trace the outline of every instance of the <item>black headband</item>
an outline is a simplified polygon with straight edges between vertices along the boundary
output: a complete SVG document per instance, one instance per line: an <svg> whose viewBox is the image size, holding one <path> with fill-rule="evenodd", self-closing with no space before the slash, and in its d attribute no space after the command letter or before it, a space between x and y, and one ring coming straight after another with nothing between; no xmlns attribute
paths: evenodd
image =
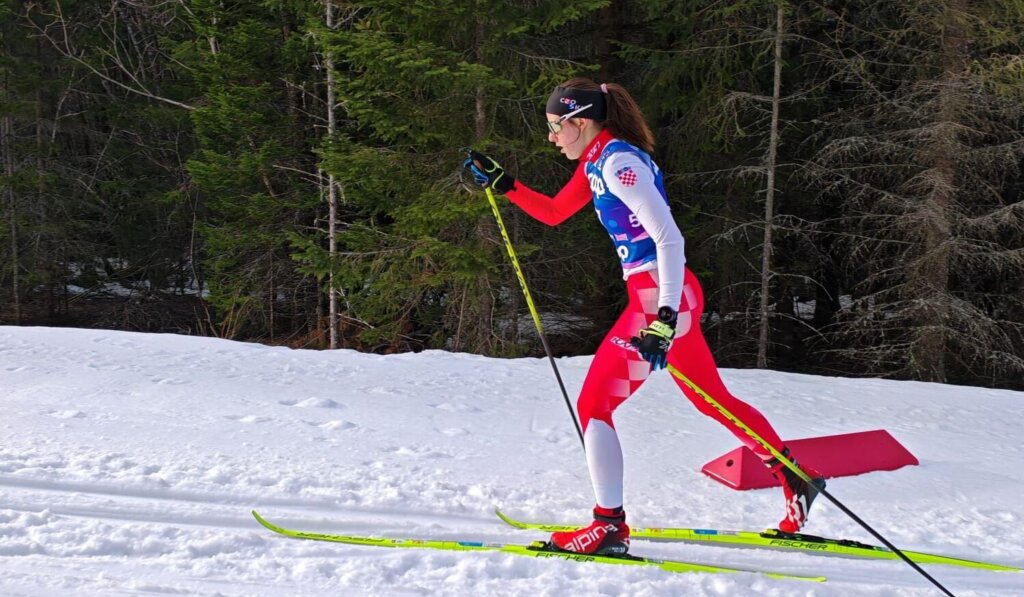
<svg viewBox="0 0 1024 597"><path fill-rule="evenodd" d="M590 106L574 114L573 117L586 118L601 121L606 120L607 112L605 94L599 90L591 90L568 88L558 86L552 93L547 101L546 112L562 116L588 106Z"/></svg>

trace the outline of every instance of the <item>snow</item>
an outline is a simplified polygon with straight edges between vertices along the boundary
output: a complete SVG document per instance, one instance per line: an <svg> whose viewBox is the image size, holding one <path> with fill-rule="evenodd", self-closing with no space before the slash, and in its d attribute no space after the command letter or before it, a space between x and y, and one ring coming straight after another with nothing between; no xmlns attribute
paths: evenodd
<svg viewBox="0 0 1024 597"><path fill-rule="evenodd" d="M829 577L823 585L755 575L668 574L662 571L532 559L503 554L394 550L294 540L268 533L249 516L254 507L273 522L302 529L384 536L527 542L543 536L507 527L493 516L495 506L520 519L587 522L593 501L581 448L547 359L506 360L443 352L381 356L345 351L304 351L206 338L69 329L0 327L0 595L434 595L938 595L935 588L903 562L853 560L757 550L634 541L634 553L723 565L754 566ZM786 438L885 428L921 460L920 466L829 481L830 492L899 547L1024 567L1024 441L1019 430L1024 416L1024 393L876 379L829 378L757 370L724 370L729 386L763 410ZM736 447L736 440L682 399L667 373L660 372L616 413L626 455L626 508L634 525L757 529L775 525L784 510L779 490L734 491L699 473L702 464ZM956 595L1024 595L1024 574L927 565L928 571ZM878 543L828 501L818 500L806 532ZM590 358L558 359L569 392L578 391Z"/></svg>

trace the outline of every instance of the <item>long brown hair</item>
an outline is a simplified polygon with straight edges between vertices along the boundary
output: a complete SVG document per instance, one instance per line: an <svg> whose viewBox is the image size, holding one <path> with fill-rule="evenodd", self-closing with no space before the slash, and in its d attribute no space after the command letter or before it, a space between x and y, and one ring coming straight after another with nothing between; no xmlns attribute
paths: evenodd
<svg viewBox="0 0 1024 597"><path fill-rule="evenodd" d="M575 77L561 84L562 87L595 91L602 91L606 93L607 117L603 124L614 136L642 149L648 153L653 153L654 147L654 137L637 103L624 87L615 83L607 83L602 86L590 79L583 77Z"/></svg>

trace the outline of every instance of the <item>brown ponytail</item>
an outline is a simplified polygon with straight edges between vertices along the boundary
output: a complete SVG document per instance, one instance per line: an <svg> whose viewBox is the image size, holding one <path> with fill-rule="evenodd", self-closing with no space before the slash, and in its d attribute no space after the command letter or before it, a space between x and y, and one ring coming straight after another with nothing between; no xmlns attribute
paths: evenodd
<svg viewBox="0 0 1024 597"><path fill-rule="evenodd" d="M575 77L561 84L561 87L597 91L602 91L606 93L607 117L601 124L611 132L614 136L642 149L648 153L653 153L654 145L654 137L638 105L630 94L620 85L613 83L608 83L602 86L587 78L581 77Z"/></svg>

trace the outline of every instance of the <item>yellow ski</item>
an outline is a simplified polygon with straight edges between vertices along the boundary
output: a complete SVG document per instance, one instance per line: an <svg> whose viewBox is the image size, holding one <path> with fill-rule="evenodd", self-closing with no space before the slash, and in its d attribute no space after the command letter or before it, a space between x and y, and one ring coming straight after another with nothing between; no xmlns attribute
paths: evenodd
<svg viewBox="0 0 1024 597"><path fill-rule="evenodd" d="M886 548L847 540L832 539L802 534L786 534L772 528L760 533L749 531L735 531L689 528L648 528L632 527L630 534L631 539L644 539L654 541L681 542L736 547L788 550L814 554L870 559L898 559L897 555ZM919 563L942 564L1001 571L1021 571L1017 567L926 553L903 550L904 554ZM531 523L515 520L496 509L497 516L511 526L522 529L549 532L567 531L576 528L570 525Z"/></svg>
<svg viewBox="0 0 1024 597"><path fill-rule="evenodd" d="M589 562L616 565L652 567L675 573L686 573L697 572L722 574L731 573L756 573L775 578L819 582L826 581L824 576L808 576L775 572L751 568L725 567L688 562L631 556L610 556L578 554L553 550L544 542L536 541L529 545L442 540L372 537L302 531L289 529L273 524L262 517L256 511L252 511L253 516L264 527L278 534L293 538L377 547L404 548L456 551L491 551L538 558L545 558L579 562Z"/></svg>

